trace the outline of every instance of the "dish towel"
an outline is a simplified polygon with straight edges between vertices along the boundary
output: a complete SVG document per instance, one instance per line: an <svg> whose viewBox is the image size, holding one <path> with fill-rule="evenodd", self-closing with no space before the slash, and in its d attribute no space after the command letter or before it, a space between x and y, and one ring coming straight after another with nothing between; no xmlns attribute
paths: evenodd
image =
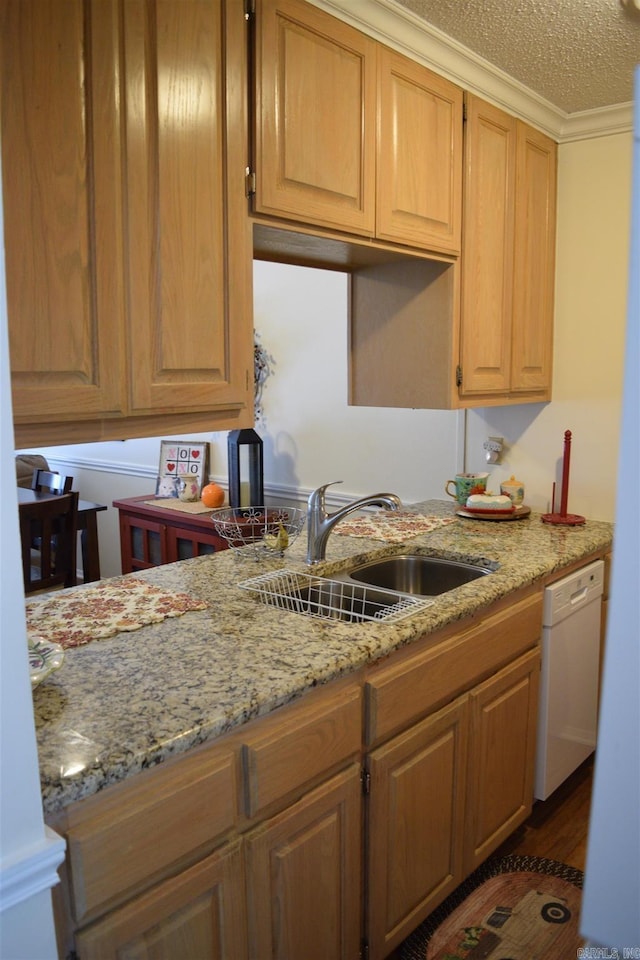
<svg viewBox="0 0 640 960"><path fill-rule="evenodd" d="M380 540L390 543L399 543L431 531L439 527L453 523L458 522L456 517L443 518L407 512L385 512L369 516L361 516L350 520L342 521L335 527L335 533L357 537L363 537Z"/></svg>
<svg viewBox="0 0 640 960"><path fill-rule="evenodd" d="M26 607L27 634L29 638L43 637L65 649L81 646L94 640L101 640L123 632L135 631L143 626L160 622L169 617L181 616L189 611L206 609L207 603L183 593L170 592L135 578L123 577L103 581L94 587L80 590L61 591L45 600L29 602Z"/></svg>

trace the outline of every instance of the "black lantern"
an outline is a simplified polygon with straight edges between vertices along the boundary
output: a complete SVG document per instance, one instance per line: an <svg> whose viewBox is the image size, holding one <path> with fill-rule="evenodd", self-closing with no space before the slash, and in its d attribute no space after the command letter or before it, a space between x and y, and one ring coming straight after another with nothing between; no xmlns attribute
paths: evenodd
<svg viewBox="0 0 640 960"><path fill-rule="evenodd" d="M264 505L263 483L263 441L253 429L232 430L228 436L229 502L231 507L240 508Z"/></svg>

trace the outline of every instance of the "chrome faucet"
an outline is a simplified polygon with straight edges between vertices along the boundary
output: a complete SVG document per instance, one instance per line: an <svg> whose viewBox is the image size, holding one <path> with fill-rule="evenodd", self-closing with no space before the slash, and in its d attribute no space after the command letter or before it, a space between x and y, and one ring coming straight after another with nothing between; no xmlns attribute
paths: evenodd
<svg viewBox="0 0 640 960"><path fill-rule="evenodd" d="M337 523L349 514L366 506L375 505L384 507L389 510L396 511L402 506L401 500L394 494L386 493L379 493L356 500L332 513L327 513L325 502L325 491L330 486L343 481L335 481L321 486L311 493L308 500L307 521L308 546L307 553L307 564L313 565L325 559L326 546L329 535Z"/></svg>

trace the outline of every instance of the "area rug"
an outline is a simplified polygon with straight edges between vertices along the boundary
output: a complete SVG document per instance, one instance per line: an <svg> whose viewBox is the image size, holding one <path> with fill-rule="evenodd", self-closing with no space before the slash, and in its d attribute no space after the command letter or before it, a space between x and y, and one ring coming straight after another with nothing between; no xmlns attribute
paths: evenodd
<svg viewBox="0 0 640 960"><path fill-rule="evenodd" d="M583 875L581 871L551 859L514 855L488 860L454 891L400 947L401 960L566 960L574 960L583 941L579 934L579 918Z"/></svg>

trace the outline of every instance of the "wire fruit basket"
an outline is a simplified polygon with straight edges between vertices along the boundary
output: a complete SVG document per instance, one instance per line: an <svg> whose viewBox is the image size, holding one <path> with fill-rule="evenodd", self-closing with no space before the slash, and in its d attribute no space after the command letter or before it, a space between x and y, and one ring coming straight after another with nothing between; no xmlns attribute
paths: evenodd
<svg viewBox="0 0 640 960"><path fill-rule="evenodd" d="M211 517L216 533L227 542L230 548L237 549L251 546L256 561L265 556L284 556L285 551L297 537L302 529L306 518L306 510L284 506L252 506L238 508L230 507L220 508L213 511Z"/></svg>

